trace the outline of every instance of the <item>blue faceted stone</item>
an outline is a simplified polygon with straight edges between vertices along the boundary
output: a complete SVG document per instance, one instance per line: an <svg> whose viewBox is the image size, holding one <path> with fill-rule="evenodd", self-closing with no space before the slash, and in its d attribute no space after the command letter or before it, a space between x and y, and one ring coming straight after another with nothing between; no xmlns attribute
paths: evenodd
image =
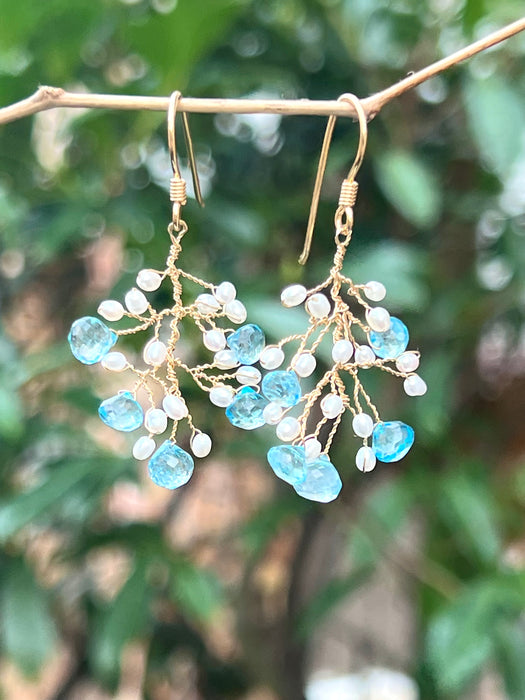
<svg viewBox="0 0 525 700"><path fill-rule="evenodd" d="M194 469L194 462L192 456L176 444L170 440L166 440L153 454L148 464L148 473L153 482L159 486L169 489L175 489L187 483L191 477Z"/></svg>
<svg viewBox="0 0 525 700"><path fill-rule="evenodd" d="M74 321L71 327L68 338L72 353L80 362L90 365L99 362L109 351L115 344L118 338L117 334L106 326L102 321L95 317L83 317Z"/></svg>
<svg viewBox="0 0 525 700"><path fill-rule="evenodd" d="M99 416L104 423L113 429L125 432L130 432L135 430L141 426L144 418L144 414L141 406L129 391L124 391L103 401L99 408Z"/></svg>
<svg viewBox="0 0 525 700"><path fill-rule="evenodd" d="M412 427L400 421L391 421L387 422L377 423L373 430L372 437L372 448L378 460L388 463L398 461L406 455L414 443L414 431Z"/></svg>
<svg viewBox="0 0 525 700"><path fill-rule="evenodd" d="M254 324L246 324L233 333L228 336L227 343L239 362L244 365L250 365L258 361L265 344L265 337L264 333L260 327Z"/></svg>
<svg viewBox="0 0 525 700"><path fill-rule="evenodd" d="M267 399L250 387L244 387L235 396L232 402L228 407L225 412L228 419L234 426L247 430L253 430L266 424L263 415L264 408L269 404Z"/></svg>
<svg viewBox="0 0 525 700"><path fill-rule="evenodd" d="M288 483L295 486L305 480L307 467L306 466L304 446L279 445L271 448L267 454L267 460L276 475Z"/></svg>
<svg viewBox="0 0 525 700"><path fill-rule="evenodd" d="M369 334L369 343L377 356L384 359L395 359L405 351L408 345L409 337L408 329L402 321L395 317L391 317L391 326L387 331L383 332L371 331Z"/></svg>
<svg viewBox="0 0 525 700"><path fill-rule="evenodd" d="M306 475L304 480L299 483L293 484L295 490L297 494L307 499L323 503L327 503L333 501L338 495L342 487L342 481L337 471L326 455L322 454L316 459L306 465Z"/></svg>
<svg viewBox="0 0 525 700"><path fill-rule="evenodd" d="M261 387L263 395L270 401L284 407L291 407L296 405L301 397L302 393L299 381L294 371L272 371L265 375Z"/></svg>

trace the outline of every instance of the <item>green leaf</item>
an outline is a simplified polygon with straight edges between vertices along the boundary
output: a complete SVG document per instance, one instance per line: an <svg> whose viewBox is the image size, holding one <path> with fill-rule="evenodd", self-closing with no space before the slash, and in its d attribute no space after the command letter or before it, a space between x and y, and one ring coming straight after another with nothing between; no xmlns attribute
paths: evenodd
<svg viewBox="0 0 525 700"><path fill-rule="evenodd" d="M32 573L21 559L11 559L3 572L4 584L0 599L0 612L2 645L6 653L21 669L26 675L36 675L53 650L57 639L56 630L48 606L46 593L39 587Z"/></svg>
<svg viewBox="0 0 525 700"><path fill-rule="evenodd" d="M23 408L17 392L4 384L0 386L0 434L7 439L15 439L23 433L24 421L24 417Z"/></svg>
<svg viewBox="0 0 525 700"><path fill-rule="evenodd" d="M219 581L213 573L196 566L187 561L179 560L172 566L171 589L173 598L179 605L182 611L190 617L206 623L210 619L223 602L223 595Z"/></svg>
<svg viewBox="0 0 525 700"><path fill-rule="evenodd" d="M495 628L495 654L498 665L498 669L504 681L508 700L523 700L525 696L525 664L523 663L525 647L525 630L521 621L512 623L502 622Z"/></svg>
<svg viewBox="0 0 525 700"><path fill-rule="evenodd" d="M390 150L380 154L375 161L377 181L385 196L400 213L409 221L419 228L428 228L432 226L439 220L442 204L442 192L438 181L434 173L427 164L408 151L400 150Z"/></svg>

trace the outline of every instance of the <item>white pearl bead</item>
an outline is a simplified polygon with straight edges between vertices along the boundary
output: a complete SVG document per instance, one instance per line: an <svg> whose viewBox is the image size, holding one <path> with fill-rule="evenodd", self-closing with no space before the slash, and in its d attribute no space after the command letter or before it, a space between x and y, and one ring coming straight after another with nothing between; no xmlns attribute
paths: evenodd
<svg viewBox="0 0 525 700"><path fill-rule="evenodd" d="M209 396L211 403L217 406L222 407L226 407L230 405L234 397L235 393L233 388L229 386L223 385L217 385L210 390Z"/></svg>
<svg viewBox="0 0 525 700"><path fill-rule="evenodd" d="M99 314L104 318L109 321L117 321L122 318L124 313L124 309L122 305L119 301L113 300L105 300L100 303L97 310Z"/></svg>
<svg viewBox="0 0 525 700"><path fill-rule="evenodd" d="M290 416L286 416L281 420L277 426L276 430L276 434L279 439L286 442L292 441L294 439L299 435L300 431L300 425L299 421L295 418Z"/></svg>
<svg viewBox="0 0 525 700"><path fill-rule="evenodd" d="M386 290L385 286L381 283L376 281L369 281L364 287L364 293L367 298L372 301L377 302L381 301L385 298L386 294Z"/></svg>
<svg viewBox="0 0 525 700"><path fill-rule="evenodd" d="M307 377L311 375L314 371L316 366L316 359L312 354L308 353L302 353L295 359L293 363L293 367L295 371L299 376L303 377Z"/></svg>
<svg viewBox="0 0 525 700"><path fill-rule="evenodd" d="M298 284L294 284L287 287L282 291L281 296L281 302L283 306L290 308L299 305L305 301L307 292L306 288L302 285Z"/></svg>
<svg viewBox="0 0 525 700"><path fill-rule="evenodd" d="M177 396L169 394L164 397L162 404L164 410L169 417L174 420L180 420L188 415L188 409L183 400Z"/></svg>
<svg viewBox="0 0 525 700"><path fill-rule="evenodd" d="M230 281L225 281L220 283L214 291L214 295L218 301L222 304L226 304L234 300L236 296L236 288Z"/></svg>
<svg viewBox="0 0 525 700"><path fill-rule="evenodd" d="M404 387L405 393L409 396L420 396L424 395L427 391L427 385L423 379L417 374L412 374L404 380Z"/></svg>
<svg viewBox="0 0 525 700"><path fill-rule="evenodd" d="M240 300L235 299L229 302L224 306L224 310L227 317L233 322L237 324L243 323L247 317L247 313L246 309L244 305Z"/></svg>
<svg viewBox="0 0 525 700"><path fill-rule="evenodd" d="M214 314L220 310L220 304L212 294L204 293L197 296L195 303L199 312L203 315L210 315Z"/></svg>
<svg viewBox="0 0 525 700"><path fill-rule="evenodd" d="M354 351L354 347L352 343L345 339L339 339L334 345L332 349L332 359L337 363L346 363L350 360L352 356Z"/></svg>
<svg viewBox="0 0 525 700"><path fill-rule="evenodd" d="M132 453L134 458L138 460L144 460L150 457L153 453L156 447L155 441L148 436L141 436L135 443L133 447Z"/></svg>
<svg viewBox="0 0 525 700"><path fill-rule="evenodd" d="M164 411L160 409L149 409L146 413L144 424L147 429L151 432L157 434L161 434L166 430L168 417Z"/></svg>
<svg viewBox="0 0 525 700"><path fill-rule="evenodd" d="M263 409L263 417L266 424L273 425L279 423L282 417L284 408L275 403L271 402Z"/></svg>
<svg viewBox="0 0 525 700"><path fill-rule="evenodd" d="M104 368L110 371L119 372L124 370L128 367L128 362L124 354L120 352L110 352L102 358L101 364Z"/></svg>
<svg viewBox="0 0 525 700"><path fill-rule="evenodd" d="M375 454L371 448L367 446L362 446L358 451L356 455L356 465L359 470L363 472L369 472L373 470L376 464L376 458Z"/></svg>
<svg viewBox="0 0 525 700"><path fill-rule="evenodd" d="M416 353L410 352L405 352L399 356L396 360L396 365L399 371L406 373L412 372L416 370L419 366L419 357Z"/></svg>
<svg viewBox="0 0 525 700"><path fill-rule="evenodd" d="M322 446L318 439L311 437L305 440L304 444L305 456L306 462L312 462L318 458L322 450Z"/></svg>
<svg viewBox="0 0 525 700"><path fill-rule="evenodd" d="M150 292L157 290L160 286L162 281L162 277L156 272L152 270L144 269L138 273L136 280L137 284L142 290Z"/></svg>
<svg viewBox="0 0 525 700"><path fill-rule="evenodd" d="M342 400L340 396L336 394L327 394L323 399L320 405L323 415L327 418L331 419L335 418L344 411L344 405Z"/></svg>
<svg viewBox="0 0 525 700"><path fill-rule="evenodd" d="M208 350L215 351L219 351L225 348L226 344L226 339L223 331L215 329L216 330L209 330L203 334L203 343Z"/></svg>
<svg viewBox="0 0 525 700"><path fill-rule="evenodd" d="M153 366L159 366L165 361L167 353L167 346L161 341L155 340L148 343L144 350L143 356L146 363Z"/></svg>
<svg viewBox="0 0 525 700"><path fill-rule="evenodd" d="M359 413L354 416L352 423L352 426L354 431L357 436L364 438L368 437L372 434L374 426L373 420L371 416L365 413Z"/></svg>
<svg viewBox="0 0 525 700"><path fill-rule="evenodd" d="M209 435L205 433L198 433L191 439L191 449L193 453L196 457L201 458L208 456L210 452L212 447L212 443L211 439Z"/></svg>
<svg viewBox="0 0 525 700"><path fill-rule="evenodd" d="M322 294L318 293L313 295L307 300L306 305L306 309L308 313L312 316L316 318L323 318L329 315L330 311L330 303L326 296Z"/></svg>
<svg viewBox="0 0 525 700"><path fill-rule="evenodd" d="M143 293L136 288L133 288L126 293L124 301L127 308L130 313L135 315L139 315L143 313L147 310L149 303L147 299Z"/></svg>
<svg viewBox="0 0 525 700"><path fill-rule="evenodd" d="M360 365L364 365L372 363L376 360L375 354L371 347L367 345L361 345L356 347L355 352L355 362Z"/></svg>
<svg viewBox="0 0 525 700"><path fill-rule="evenodd" d="M240 384L246 385L250 385L254 386L260 383L261 377L261 373L256 367L250 366L240 366L237 370L235 375L237 380Z"/></svg>
<svg viewBox="0 0 525 700"><path fill-rule="evenodd" d="M228 349L224 349L226 350L221 350L214 355L214 362L219 369L230 369L238 366L240 364L237 360L233 351Z"/></svg>
<svg viewBox="0 0 525 700"><path fill-rule="evenodd" d="M263 349L259 359L260 364L264 369L271 370L278 368L283 362L285 358L285 354L281 348L274 346L268 346Z"/></svg>
<svg viewBox="0 0 525 700"><path fill-rule="evenodd" d="M366 315L368 323L371 329L378 332L384 332L388 330L391 324L390 315L388 311L382 307L375 307L368 310Z"/></svg>

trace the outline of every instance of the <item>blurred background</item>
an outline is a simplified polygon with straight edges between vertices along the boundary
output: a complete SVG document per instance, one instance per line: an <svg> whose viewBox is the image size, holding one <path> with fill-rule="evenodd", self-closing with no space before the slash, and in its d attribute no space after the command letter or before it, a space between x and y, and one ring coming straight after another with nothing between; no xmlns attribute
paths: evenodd
<svg viewBox="0 0 525 700"><path fill-rule="evenodd" d="M361 173L354 237L344 271L361 283L375 278L388 286L387 307L408 324L430 391L418 400L404 396L401 382L371 377L368 386L384 418L405 420L416 429L416 444L404 461L361 475L352 462L357 443L346 420L331 452L345 484L339 499L327 506L304 501L269 471L264 454L274 439L271 427L255 434L238 431L190 384L184 390L199 425L214 437L215 448L185 488L173 494L155 487L130 455L131 441L103 426L96 415L99 401L114 392L110 375L78 364L71 356L65 338L74 318L93 313L102 298L122 298L140 268L161 265L167 250L169 163L163 113L53 110L0 127L0 696L8 700L220 700L424 700L525 699L525 323L525 35L520 35L389 103L371 124L368 151ZM524 5L517 0L91 0L2 1L0 31L0 104L8 105L47 83L75 91L167 95L175 88L191 96L331 99L348 90L364 97L519 17ZM181 265L209 281L233 280L251 318L277 340L301 319L279 305L281 287L297 281L310 286L325 278L333 253L333 213L341 178L354 157L358 129L343 119L336 126L311 259L304 269L298 265L325 119L318 117L191 115L206 206L202 211L191 199L184 214L189 225Z"/></svg>

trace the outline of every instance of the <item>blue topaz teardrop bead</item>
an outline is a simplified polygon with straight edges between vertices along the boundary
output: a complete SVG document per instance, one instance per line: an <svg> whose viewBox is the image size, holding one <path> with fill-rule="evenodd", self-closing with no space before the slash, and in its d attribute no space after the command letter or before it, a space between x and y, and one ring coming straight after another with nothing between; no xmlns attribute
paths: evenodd
<svg viewBox="0 0 525 700"><path fill-rule="evenodd" d="M153 454L148 464L148 473L153 482L159 486L169 489L175 489L187 483L191 477L194 469L194 461L190 454L170 440L166 440Z"/></svg>
<svg viewBox="0 0 525 700"><path fill-rule="evenodd" d="M269 401L251 387L245 387L237 393L225 412L228 419L235 426L247 430L252 430L261 427L265 424L265 419L263 415L264 408L268 405Z"/></svg>
<svg viewBox="0 0 525 700"><path fill-rule="evenodd" d="M388 422L377 423L372 434L372 448L378 460L388 463L398 461L406 455L414 443L414 430L408 425L400 421L392 421Z"/></svg>
<svg viewBox="0 0 525 700"><path fill-rule="evenodd" d="M292 485L300 484L306 478L306 461L304 447L291 445L280 445L270 448L267 454L267 459L269 464L276 475L283 480Z"/></svg>
<svg viewBox="0 0 525 700"><path fill-rule="evenodd" d="M125 432L130 432L135 430L142 425L144 418L144 414L142 408L130 392L125 391L103 401L99 408L99 416L104 423L113 429Z"/></svg>
<svg viewBox="0 0 525 700"><path fill-rule="evenodd" d="M265 337L264 333L260 327L254 324L246 324L227 337L227 344L234 353L237 360L243 365L250 365L258 361L265 344Z"/></svg>
<svg viewBox="0 0 525 700"><path fill-rule="evenodd" d="M294 371L272 371L265 375L261 388L263 395L270 401L282 407L291 407L296 405L301 397L302 393L299 381Z"/></svg>
<svg viewBox="0 0 525 700"><path fill-rule="evenodd" d="M384 359L395 359L405 351L408 345L409 337L408 329L402 321L395 317L391 317L391 325L389 329L383 332L371 331L369 334L369 343L377 356Z"/></svg>
<svg viewBox="0 0 525 700"><path fill-rule="evenodd" d="M83 317L76 320L72 325L68 335L68 339L72 353L76 359L85 364L94 364L100 361L116 343L118 338L117 334L106 326L102 321L95 317Z"/></svg>
<svg viewBox="0 0 525 700"><path fill-rule="evenodd" d="M317 459L311 462L306 465L306 475L304 480L293 485L297 494L307 499L323 503L327 503L332 501L338 496L342 486L342 481L336 469L325 454L321 454Z"/></svg>

